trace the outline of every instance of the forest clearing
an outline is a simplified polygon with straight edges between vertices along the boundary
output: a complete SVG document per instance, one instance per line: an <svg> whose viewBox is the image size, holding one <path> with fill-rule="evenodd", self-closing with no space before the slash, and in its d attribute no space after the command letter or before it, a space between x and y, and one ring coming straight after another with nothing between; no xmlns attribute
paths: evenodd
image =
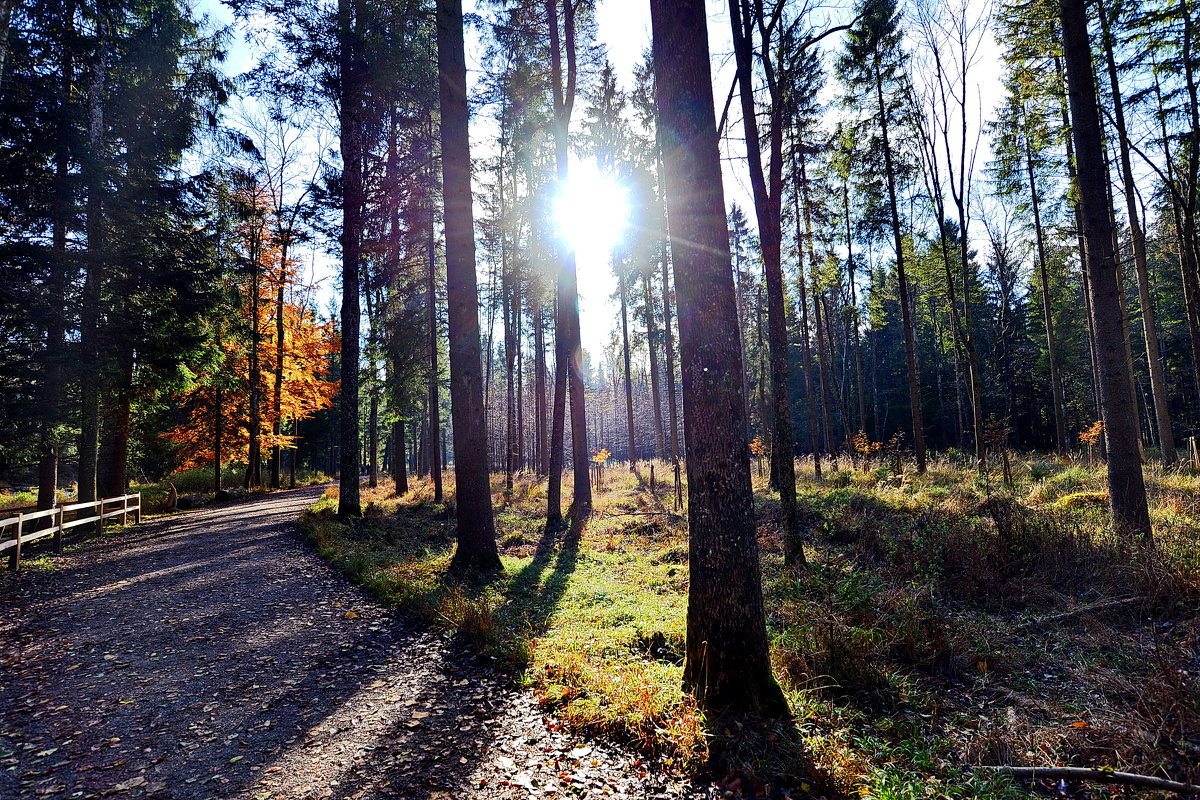
<svg viewBox="0 0 1200 800"><path fill-rule="evenodd" d="M0 555L4 619L0 797L137 796L274 800L553 796L958 798L1200 795L1200 11L1194 0L56 0L0 0Z"/></svg>
<svg viewBox="0 0 1200 800"><path fill-rule="evenodd" d="M482 588L443 583L453 547L452 521L423 480L398 498L387 481L365 493L366 514L349 525L335 517L336 489L306 513L301 526L320 553L375 596L442 627L522 675L543 705L579 731L611 736L686 772L707 764L710 747L728 747L732 773L759 790L779 778L848 797L1024 797L1024 788L976 766L1101 763L1132 772L1199 781L1194 735L1198 723L1195 607L1200 589L1200 478L1153 474L1148 478L1160 548L1132 555L1107 533L1101 471L1084 465L1017 459L1013 491L1004 489L999 469L985 476L938 458L923 476L894 476L887 467L844 468L819 481L801 469L798 499L807 534L808 570L798 574L784 568L778 502L756 481L756 507L773 665L799 723L732 732L708 731L693 701L681 691L688 581L686 524L672 509L670 483L649 487L645 463L638 478L622 467L608 469L588 523L580 530L545 531L541 516L542 490L536 481L519 479L509 502L496 476L497 532L506 576Z"/></svg>

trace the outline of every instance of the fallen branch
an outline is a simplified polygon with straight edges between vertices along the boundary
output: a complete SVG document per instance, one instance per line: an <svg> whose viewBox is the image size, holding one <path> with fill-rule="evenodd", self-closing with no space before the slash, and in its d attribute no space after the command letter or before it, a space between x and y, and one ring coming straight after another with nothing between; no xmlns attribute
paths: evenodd
<svg viewBox="0 0 1200 800"><path fill-rule="evenodd" d="M1016 626L1016 630L1021 630L1041 626L1088 613L1097 611L1101 611L1134 603L1141 598L1135 597L1129 597L1116 600L1108 601L1082 606L1067 612L1031 620Z"/></svg>
<svg viewBox="0 0 1200 800"><path fill-rule="evenodd" d="M1045 779L1050 780L1087 781L1134 786L1145 788L1164 790L1186 795L1200 795L1200 786L1150 776L1104 769L1084 767L1034 767L982 766L977 769L993 771L1023 780Z"/></svg>
<svg viewBox="0 0 1200 800"><path fill-rule="evenodd" d="M683 519L678 515L669 511L664 510L662 511L637 511L617 512L593 511L593 514L600 516L614 517L621 516L665 516L676 519Z"/></svg>

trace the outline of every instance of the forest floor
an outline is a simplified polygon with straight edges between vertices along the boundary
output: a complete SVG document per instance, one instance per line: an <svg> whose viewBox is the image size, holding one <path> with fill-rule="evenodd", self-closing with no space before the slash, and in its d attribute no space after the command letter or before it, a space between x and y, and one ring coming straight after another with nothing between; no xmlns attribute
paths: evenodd
<svg viewBox="0 0 1200 800"><path fill-rule="evenodd" d="M325 489L314 487L253 497L239 503L151 519L139 527L115 528L70 544L62 556L32 553L19 573L0 576L0 798L252 798L256 800L526 798L552 784L564 786L564 794L642 798L712 797L713 789L665 776L626 748L582 739L540 710L533 694L436 629L371 600L315 555L297 533L295 518L321 498Z"/></svg>
<svg viewBox="0 0 1200 800"><path fill-rule="evenodd" d="M755 475L765 592L775 671L791 702L796 724L759 730L711 731L680 686L688 577L686 525L657 464L658 485L623 468L607 468L590 521L566 533L543 530L544 487L531 476L519 475L511 493L494 477L497 530L506 574L484 588L465 587L444 581L454 536L452 507L433 503L427 480L396 498L390 480L365 493L366 517L348 526L334 517L334 488L301 521L319 552L382 600L445 627L534 689L541 704L571 730L614 737L684 773L702 768L715 737L723 740L733 766L724 783L752 794L776 779L814 792L879 798L1024 797L1030 791L1078 797L1123 796L1124 790L1046 782L1024 785L976 766L1092 766L1200 783L1200 475L1146 468L1157 540L1153 549L1123 547L1109 532L1103 469L1034 457L1013 462L1011 488L998 475L938 459L925 475L896 474L886 465L830 470L819 479L803 464L799 489L809 567L793 571L783 568L777 499Z"/></svg>

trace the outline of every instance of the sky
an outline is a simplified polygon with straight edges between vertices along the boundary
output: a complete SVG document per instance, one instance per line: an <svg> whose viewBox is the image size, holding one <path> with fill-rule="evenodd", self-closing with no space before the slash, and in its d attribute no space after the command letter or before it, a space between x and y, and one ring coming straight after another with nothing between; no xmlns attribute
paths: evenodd
<svg viewBox="0 0 1200 800"><path fill-rule="evenodd" d="M617 322L618 306L612 296L617 286L606 254L594 246L577 251L582 336L584 348L598 362ZM623 89L633 88L633 70L650 44L649 0L599 0L597 11L598 40L605 48ZM714 99L719 107L724 101L733 76L732 51L726 0L707 0L710 46L713 63ZM740 136L740 124L727 126L724 142L723 181L727 207L735 202L744 208L753 227L753 206ZM983 44L972 84L985 120L1001 99L999 53L989 32ZM321 282L324 307L334 295L336 260L321 252L312 256L312 272ZM241 32L234 34L225 70L234 76L253 66L255 56ZM490 147L490 131L485 120L472 121L472 154L478 156ZM193 0L198 13L206 13L217 23L229 23L231 16L218 0ZM468 39L469 80L478 74L479 42ZM989 157L986 138L981 139L976 169L982 171ZM840 34L823 42L827 57L841 45ZM577 101L572 130L580 123L586 103ZM832 5L827 13L828 20L839 20L846 12ZM471 11L475 0L465 0L466 11ZM975 236L982 236L982 225L976 225ZM977 129L980 120L972 120L972 129ZM731 112L731 123L739 120ZM843 5L849 7L851 0L844 0Z"/></svg>

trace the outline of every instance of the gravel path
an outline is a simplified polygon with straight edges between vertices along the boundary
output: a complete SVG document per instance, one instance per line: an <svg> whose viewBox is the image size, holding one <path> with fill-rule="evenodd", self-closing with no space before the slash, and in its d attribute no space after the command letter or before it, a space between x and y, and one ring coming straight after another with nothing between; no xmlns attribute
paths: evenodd
<svg viewBox="0 0 1200 800"><path fill-rule="evenodd" d="M371 601L311 553L298 534L293 520L323 492L316 486L158 520L73 547L53 571L28 571L0 580L0 798L66 797L241 798L300 800L311 798L473 798L614 797L649 798L714 797L725 793L663 777L614 745L578 741L540 713L532 696L450 646L439 632L415 626Z"/></svg>

